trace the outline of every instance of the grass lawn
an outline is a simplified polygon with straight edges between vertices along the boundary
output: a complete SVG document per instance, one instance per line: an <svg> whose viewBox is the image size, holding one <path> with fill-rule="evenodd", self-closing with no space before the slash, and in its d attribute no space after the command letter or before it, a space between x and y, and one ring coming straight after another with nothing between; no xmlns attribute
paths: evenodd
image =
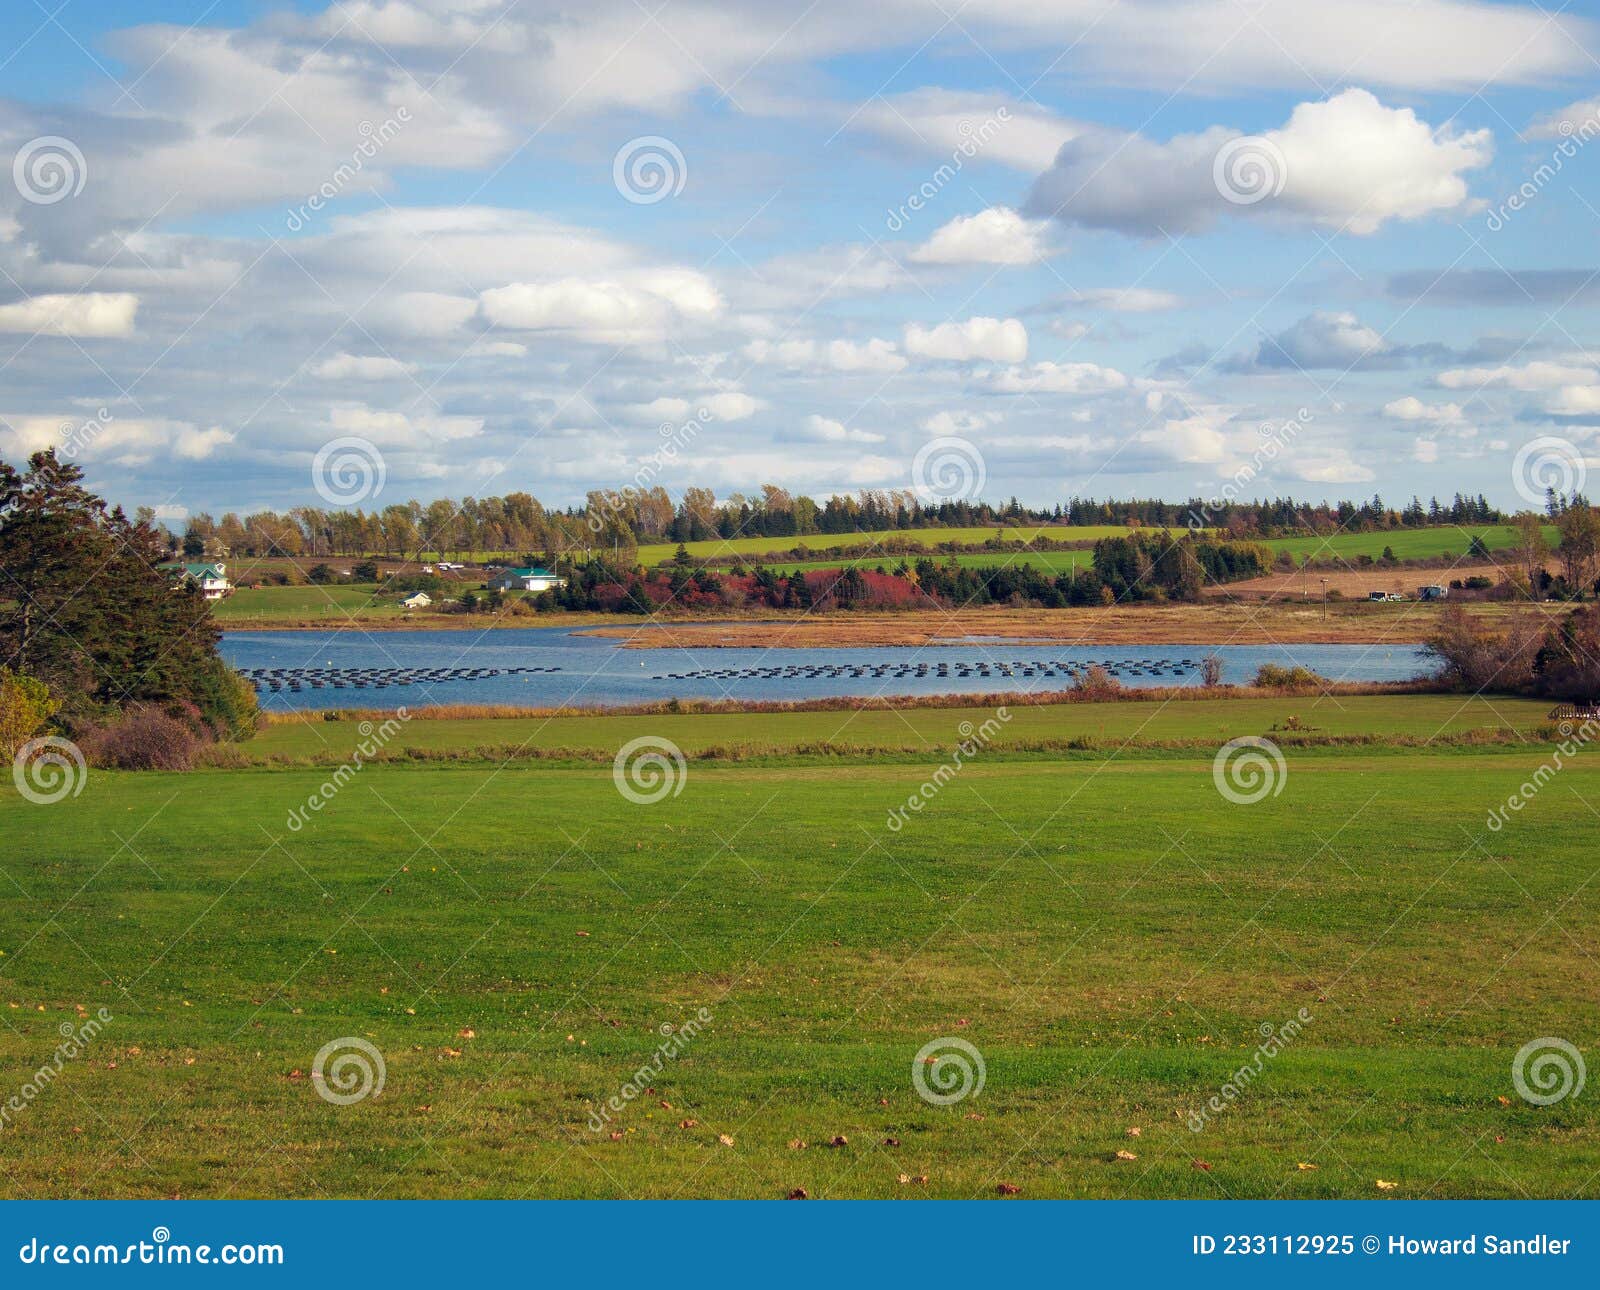
<svg viewBox="0 0 1600 1290"><path fill-rule="evenodd" d="M1247 807L1220 798L1207 755L973 760L897 832L884 825L935 766L812 757L779 764L689 764L680 793L648 806L625 801L606 766L435 764L364 768L299 832L285 822L330 773L262 768L176 774L91 772L80 796L39 806L0 786L5 901L0 906L0 1080L18 1090L82 1017L106 1007L113 1020L6 1125L5 1195L751 1196L974 1196L1010 1183L1025 1196L1378 1196L1503 1196L1594 1196L1600 1188L1600 1102L1590 1093L1540 1108L1516 1095L1511 1059L1527 1040L1557 1035L1592 1051L1600 1019L1591 933L1600 912L1593 834L1600 765L1580 756L1496 834L1485 815L1534 772L1544 753L1496 749L1289 751L1281 793ZM986 1068L983 1090L951 1105L930 1105L913 1090L914 1055L941 1038L975 1044ZM350 1036L377 1046L386 1068L381 1094L333 1106L310 1076L318 1049ZM1186 1121L1303 1008L1303 1031L1198 1133ZM1426 731L1450 701L1427 695L1352 717ZM626 1102L619 1090L701 1008L712 1018ZM1259 729L1267 709L1224 719L1183 706L1162 729ZM649 731L693 743L700 719L633 718L602 737ZM1129 719L1124 704L1099 714L1041 712L1039 720ZM615 1095L621 1108L595 1133L589 1117ZM947 721L952 712L908 712L911 723Z"/></svg>
<svg viewBox="0 0 1600 1290"><path fill-rule="evenodd" d="M1136 701L1013 707L991 742L997 747L1032 741L1085 737L1099 741L1146 743L1214 739L1218 744L1242 735L1263 735L1297 718L1310 735L1400 735L1423 739L1481 729L1530 730L1548 724L1549 703L1533 700L1435 695L1376 696L1360 695L1227 700ZM614 750L638 736L657 735L671 740L689 755L726 744L792 748L815 743L917 749L949 749L962 738L961 724L978 725L994 714L987 708L910 708L902 710L823 711L767 713L612 715L430 719L423 713L413 716L387 744L388 749L466 750L517 745L542 749ZM312 712L302 719L271 725L242 748L246 754L264 760L346 758L362 738L358 720L329 721Z"/></svg>
<svg viewBox="0 0 1600 1290"><path fill-rule="evenodd" d="M325 619L334 624L348 618L399 617L404 614L396 598L380 601L374 599L376 584L322 585L296 586L268 586L255 589L243 588L213 605L215 616L225 625L242 628L252 625L253 620Z"/></svg>
<svg viewBox="0 0 1600 1290"><path fill-rule="evenodd" d="M1124 535L1128 530L1121 526L1027 526L936 527L919 529L777 537L752 537L710 540L686 543L689 553L696 558L711 558L789 550L802 544L816 551L837 547L892 540L907 541L930 547L945 542L980 544L1002 531L1007 541L1026 541L1040 536L1058 541L1096 540L1103 537ZM677 543L641 544L638 549L638 561L648 566L670 560L676 551ZM881 556L873 559L895 559L899 557Z"/></svg>

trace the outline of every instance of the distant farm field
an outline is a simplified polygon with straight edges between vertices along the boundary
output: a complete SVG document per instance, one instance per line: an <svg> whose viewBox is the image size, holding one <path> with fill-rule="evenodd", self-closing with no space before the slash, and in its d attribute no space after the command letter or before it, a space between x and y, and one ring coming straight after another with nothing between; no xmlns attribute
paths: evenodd
<svg viewBox="0 0 1600 1290"><path fill-rule="evenodd" d="M729 738L726 718L641 718L560 726L549 736L573 744L647 735L681 741L690 760L659 801L639 805L619 792L610 767L486 761L370 766L332 783L330 769L263 768L136 774L91 771L80 795L42 806L0 786L8 900L0 903L0 1081L22 1089L85 1017L109 1019L6 1123L5 1196L665 1196L966 1197L1015 1187L1022 1196L1594 1196L1600 1187L1600 1103L1588 1095L1535 1106L1518 1094L1512 1060L1529 1040L1554 1035L1589 1048L1600 1021L1589 942L1600 911L1591 840L1600 764L1581 753L1497 833L1484 822L1551 754L1544 746L1285 750L1260 801L1239 804L1219 794L1211 749L1156 755L1139 741L1177 731L1263 732L1290 707L1313 726L1428 730L1455 721L1535 720L1528 706L1423 697L1337 705L1108 705L1103 712L1018 713L1066 730L1101 721L1127 743L1099 756L973 758L948 775L950 721L982 722L985 711L903 713L931 742L924 757L875 763L842 746L893 714L785 716L790 734L840 723L837 752L733 766L696 759L695 746ZM361 1080L339 1055L359 1054L383 1081ZM449 732L418 722L413 738L450 742ZM743 734L773 734L778 718L755 717Z"/></svg>
<svg viewBox="0 0 1600 1290"><path fill-rule="evenodd" d="M930 548L946 542L975 546L1000 535L1007 541L1030 541L1040 537L1055 541L1092 541L1129 532L1124 526L1042 526L945 527L780 537L746 537L685 543L690 554L699 560L790 550L801 544L815 551L897 541ZM639 562L648 565L672 559L677 543L641 544L638 549Z"/></svg>

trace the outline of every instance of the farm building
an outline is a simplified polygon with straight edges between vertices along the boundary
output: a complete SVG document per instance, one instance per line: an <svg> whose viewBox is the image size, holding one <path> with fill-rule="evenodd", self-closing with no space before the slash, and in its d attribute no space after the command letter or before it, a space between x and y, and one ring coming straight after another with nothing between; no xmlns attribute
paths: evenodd
<svg viewBox="0 0 1600 1290"><path fill-rule="evenodd" d="M536 567L506 569L496 574L488 583L492 590L520 590L537 592L566 587L567 580L543 568Z"/></svg>
<svg viewBox="0 0 1600 1290"><path fill-rule="evenodd" d="M415 609L426 608L432 604L432 598L424 592L419 591L399 602L402 607L408 609Z"/></svg>
<svg viewBox="0 0 1600 1290"><path fill-rule="evenodd" d="M225 565L220 563L192 563L173 562L161 564L157 568L178 583L192 583L199 586L205 599L209 601L220 600L232 592L233 586L226 576Z"/></svg>

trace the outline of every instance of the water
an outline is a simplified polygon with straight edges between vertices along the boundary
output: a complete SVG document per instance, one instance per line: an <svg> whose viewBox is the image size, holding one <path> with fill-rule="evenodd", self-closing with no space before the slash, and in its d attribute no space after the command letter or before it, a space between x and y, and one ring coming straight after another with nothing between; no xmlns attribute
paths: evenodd
<svg viewBox="0 0 1600 1290"><path fill-rule="evenodd" d="M1110 664L1125 687L1200 685L1199 661L1213 653L1223 660L1225 682L1246 683L1263 663L1304 666L1336 682L1407 680L1428 670L1416 646L1379 645L1208 646L1194 645L1125 645L1059 646L1035 642L821 649L731 648L625 650L620 640L577 635L568 627L470 631L295 632L239 631L225 633L221 648L226 660L240 669L281 669L283 690L260 689L262 707L278 711L360 707L417 709L446 704L617 706L670 699L794 700L846 696L1052 691L1071 685L1067 669ZM302 676L300 690L288 689L290 677L307 668L325 678L351 679L359 669L500 669L500 674L358 688L314 688ZM550 670L510 673L512 667Z"/></svg>

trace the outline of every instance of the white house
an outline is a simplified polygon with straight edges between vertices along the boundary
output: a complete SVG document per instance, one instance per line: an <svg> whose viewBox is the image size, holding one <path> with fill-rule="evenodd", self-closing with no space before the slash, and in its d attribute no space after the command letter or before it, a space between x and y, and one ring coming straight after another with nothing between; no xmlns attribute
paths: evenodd
<svg viewBox="0 0 1600 1290"><path fill-rule="evenodd" d="M159 569L179 584L192 582L200 588L205 599L209 601L220 600L232 592L233 585L226 576L225 564L219 563L184 563L175 562L159 565Z"/></svg>
<svg viewBox="0 0 1600 1290"><path fill-rule="evenodd" d="M532 592L541 592L552 589L565 588L568 580L540 567L526 567L502 570L489 581L490 588L498 590L520 590Z"/></svg>
<svg viewBox="0 0 1600 1290"><path fill-rule="evenodd" d="M432 603L432 599L424 592L420 591L400 601L402 607L408 609L419 609L429 607Z"/></svg>

